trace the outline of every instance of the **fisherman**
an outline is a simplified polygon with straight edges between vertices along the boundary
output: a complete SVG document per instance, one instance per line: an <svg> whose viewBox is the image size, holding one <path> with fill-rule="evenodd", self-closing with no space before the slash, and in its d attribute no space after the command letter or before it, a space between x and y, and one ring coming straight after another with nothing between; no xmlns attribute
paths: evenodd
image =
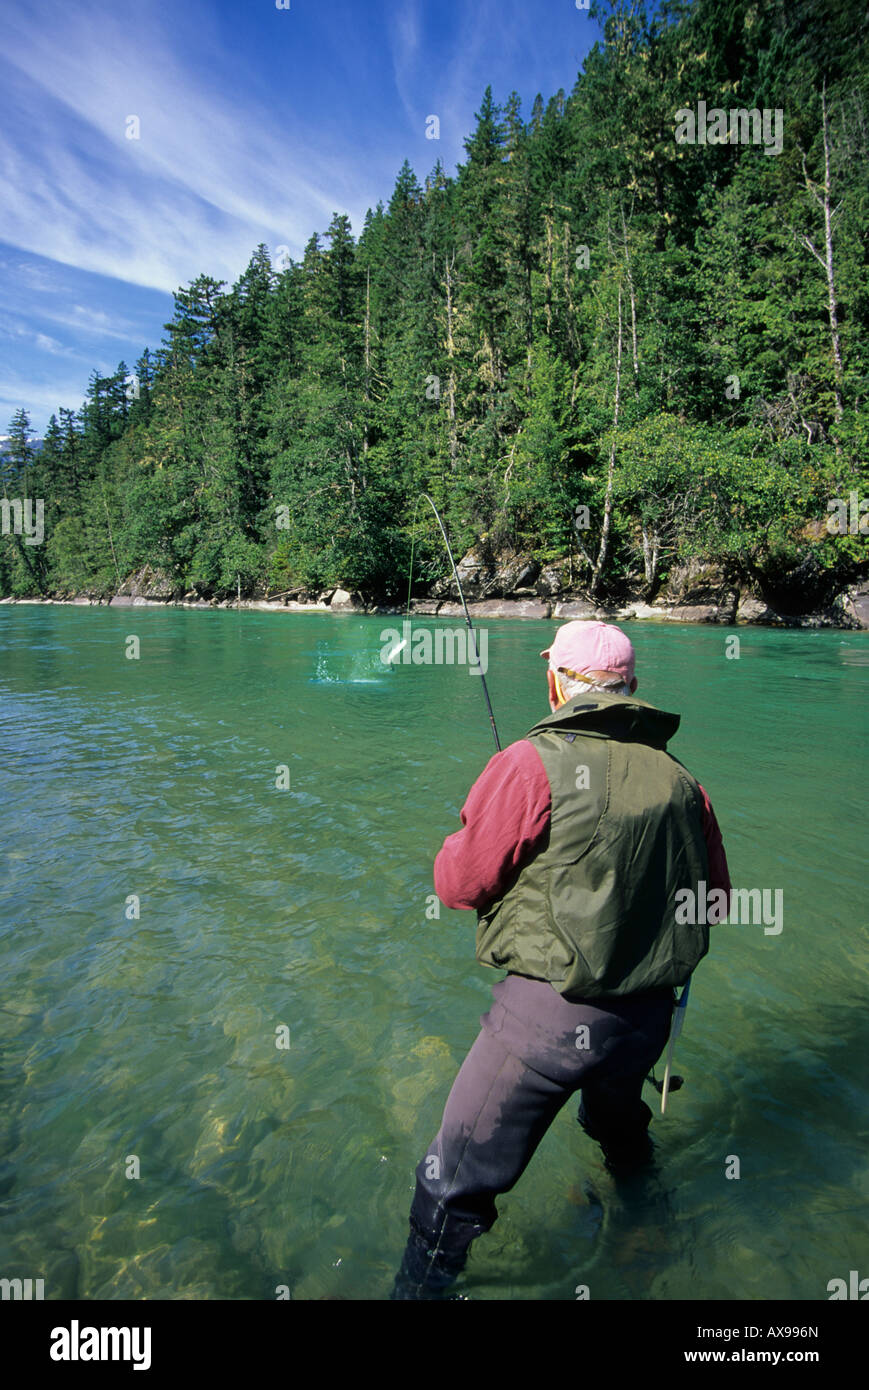
<svg viewBox="0 0 869 1390"><path fill-rule="evenodd" d="M579 1124L602 1148L606 1167L617 1178L641 1170L651 1159L650 1110L641 1097L643 1082L667 1045L676 986L684 984L709 948L708 925L678 925L675 902L678 891L705 883L730 893L728 868L718 824L705 790L666 749L681 719L637 699L634 646L619 628L599 622L572 621L559 628L545 657L551 713L520 740L494 756L470 791L461 813L463 829L447 838L435 861L435 889L447 907L478 911L476 955L480 962L509 972L493 989L494 1002L449 1094L440 1130L417 1167L408 1243L391 1298L403 1300L443 1297L465 1264L470 1243L497 1220L495 1198L515 1186L561 1107L580 1090Z"/></svg>

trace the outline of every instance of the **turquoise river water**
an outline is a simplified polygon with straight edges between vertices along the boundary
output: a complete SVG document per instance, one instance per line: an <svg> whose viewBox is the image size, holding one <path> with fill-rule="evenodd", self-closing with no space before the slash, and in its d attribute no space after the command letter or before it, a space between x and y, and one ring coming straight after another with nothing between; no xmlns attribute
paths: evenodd
<svg viewBox="0 0 869 1390"><path fill-rule="evenodd" d="M383 667L380 632L401 619L336 615L0 605L0 968L0 1277L44 1278L46 1298L274 1299L387 1298L405 1240L415 1166L438 1127L444 1102L500 975L475 963L473 914L432 909L432 861L493 747L478 677L455 665ZM594 1299L828 1299L827 1282L867 1266L867 945L862 788L869 647L865 633L739 629L740 657L727 659L728 628L630 623L642 698L683 716L671 749L707 787L721 825L734 886L784 890L781 932L750 924L713 927L711 952L698 968L675 1066L687 1081L654 1124L659 1176L632 1196L616 1188L568 1104L471 1257L459 1290L471 1299L566 1300L584 1283ZM488 680L503 743L519 738L548 710L540 653L555 623L488 622Z"/></svg>

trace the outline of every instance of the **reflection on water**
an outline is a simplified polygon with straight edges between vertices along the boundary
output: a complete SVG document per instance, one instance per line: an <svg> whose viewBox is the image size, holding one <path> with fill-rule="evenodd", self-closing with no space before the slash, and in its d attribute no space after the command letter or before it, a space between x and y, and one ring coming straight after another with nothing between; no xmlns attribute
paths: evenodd
<svg viewBox="0 0 869 1390"><path fill-rule="evenodd" d="M414 1171L499 975L475 965L471 914L431 911L432 860L492 748L479 682L457 667L384 666L379 633L394 619L250 613L0 607L0 721L5 775L0 828L0 966L6 986L0 1013L0 1274L45 1279L47 1298L270 1298L285 1283L295 1299L386 1297L404 1244ZM462 1288L474 1299L568 1299L582 1282L596 1298L827 1298L826 1284L865 1254L867 1162L854 1117L866 1112L865 920L861 820L867 641L862 633L741 631L741 659L726 661L724 631L632 623L641 696L683 716L672 750L707 787L722 825L735 885L784 890L784 931L776 937L750 926L720 928L696 976L675 1065L687 1081L655 1124L657 1172L644 1190L618 1189L567 1105L516 1189L499 1202L500 1221L474 1249ZM503 744L521 736L547 710L540 652L555 624L491 622L488 679ZM730 1154L742 1155L745 1181L724 1179ZM141 637L140 661L123 656L130 631ZM291 768L290 789L277 788L276 767Z"/></svg>

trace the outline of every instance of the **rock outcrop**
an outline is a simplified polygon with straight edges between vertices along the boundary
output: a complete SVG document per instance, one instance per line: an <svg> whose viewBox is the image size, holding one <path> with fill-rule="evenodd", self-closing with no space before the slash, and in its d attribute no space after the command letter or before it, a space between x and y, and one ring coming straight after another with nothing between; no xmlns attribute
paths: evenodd
<svg viewBox="0 0 869 1390"><path fill-rule="evenodd" d="M842 597L842 607L845 614L853 620L857 627L864 629L869 629L869 583L864 583L858 587L850 589Z"/></svg>
<svg viewBox="0 0 869 1390"><path fill-rule="evenodd" d="M551 605L540 600L516 599L472 601L468 603L468 609L472 619L483 618L515 617L528 618L549 618L551 611ZM465 617L461 603L448 601L440 604L437 617Z"/></svg>
<svg viewBox="0 0 869 1390"><path fill-rule="evenodd" d="M518 589L531 587L540 573L540 564L533 559L508 549L498 552L489 551L481 546L468 551L457 564L456 568L466 599L507 598ZM432 596L444 599L458 599L458 589L451 575L432 586Z"/></svg>
<svg viewBox="0 0 869 1390"><path fill-rule="evenodd" d="M121 585L114 598L143 599L159 601L169 601L182 597L182 590L163 572L146 565L137 573L129 576ZM194 593L195 598L200 597Z"/></svg>
<svg viewBox="0 0 869 1390"><path fill-rule="evenodd" d="M364 611L365 606L364 602L358 594L351 594L347 589L339 588L334 591L329 602L330 611Z"/></svg>

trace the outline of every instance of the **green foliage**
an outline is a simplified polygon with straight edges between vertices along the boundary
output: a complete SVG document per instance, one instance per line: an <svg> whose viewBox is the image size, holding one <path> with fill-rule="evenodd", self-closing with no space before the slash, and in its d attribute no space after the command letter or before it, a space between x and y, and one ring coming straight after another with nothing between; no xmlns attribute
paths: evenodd
<svg viewBox="0 0 869 1390"><path fill-rule="evenodd" d="M825 530L830 499L867 491L869 307L869 66L858 0L759 5L753 0L664 0L651 16L632 0L594 3L605 29L571 92L536 98L526 121L516 92L501 106L487 87L455 179L438 164L422 184L405 161L388 204L369 211L358 241L342 214L309 240L301 260L275 265L261 244L232 288L203 274L179 292L160 350L91 380L80 412L59 411L38 453L24 412L16 414L0 471L6 496L45 497L46 542L29 548L15 535L0 536L0 590L5 593L106 592L147 564L180 588L220 596L341 585L391 599L406 593L414 501L425 488L445 515L456 552L477 544L518 547L544 563L571 555L575 573L605 594L629 583L653 590L672 565L692 559L716 561L734 575L787 579L810 568L835 587L866 571L865 538ZM675 111L717 105L783 109L785 144L777 156L750 145L676 145ZM446 574L442 549L427 520L416 529L415 582ZM828 163L836 333L831 318L822 192ZM573 531L579 506L590 508L591 528Z"/></svg>

